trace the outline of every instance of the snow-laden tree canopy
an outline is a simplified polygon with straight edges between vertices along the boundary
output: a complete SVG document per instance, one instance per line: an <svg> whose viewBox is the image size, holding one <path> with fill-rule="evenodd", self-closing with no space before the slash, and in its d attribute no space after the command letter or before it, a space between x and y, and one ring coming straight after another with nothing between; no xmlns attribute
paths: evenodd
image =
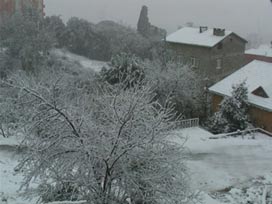
<svg viewBox="0 0 272 204"><path fill-rule="evenodd" d="M49 83L44 84L43 82L36 83L23 80L23 83L14 82L10 83L6 81L6 85L18 91L18 101L26 106L27 116L26 137L23 144L28 148L24 158L19 166L25 173L25 187L36 178L42 183L39 188L40 196L45 201L51 201L57 199L84 199L96 204L126 203L130 200L134 203L182 203L186 201L188 187L186 182L187 178L185 166L183 162L183 150L181 146L168 140L169 131L174 128L176 124L175 120L176 116L171 105L163 107L154 99L154 93L148 85L136 86L129 89L108 87L98 94L92 95L76 94L70 95L61 82ZM56 196L55 192L62 192L63 198ZM67 198L65 193L69 192Z"/></svg>

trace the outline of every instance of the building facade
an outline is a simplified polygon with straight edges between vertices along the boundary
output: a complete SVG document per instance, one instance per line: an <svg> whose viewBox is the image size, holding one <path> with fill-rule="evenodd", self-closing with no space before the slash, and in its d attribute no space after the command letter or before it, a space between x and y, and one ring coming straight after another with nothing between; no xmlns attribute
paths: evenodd
<svg viewBox="0 0 272 204"><path fill-rule="evenodd" d="M208 85L211 85L225 77L244 65L245 65L245 58L244 54L247 41L233 32L222 29L210 29L206 27L195 28L191 28L185 27L170 35L166 37L166 42L167 46L170 50L174 51L175 54L182 62L187 64L193 68L201 77L207 81Z"/></svg>
<svg viewBox="0 0 272 204"><path fill-rule="evenodd" d="M24 9L29 7L37 10L38 11L44 16L44 1L42 0L0 0L0 15L3 19L4 16L9 16L17 12L23 12Z"/></svg>

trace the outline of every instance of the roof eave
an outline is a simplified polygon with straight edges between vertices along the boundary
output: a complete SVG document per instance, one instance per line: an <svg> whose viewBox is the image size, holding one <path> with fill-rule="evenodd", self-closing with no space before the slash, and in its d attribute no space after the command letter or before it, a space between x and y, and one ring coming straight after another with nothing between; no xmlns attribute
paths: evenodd
<svg viewBox="0 0 272 204"><path fill-rule="evenodd" d="M178 44L188 45L202 47L208 48L212 48L216 45L211 46L203 45L196 44L188 43L177 42L169 41L165 40L165 42L169 43Z"/></svg>
<svg viewBox="0 0 272 204"><path fill-rule="evenodd" d="M245 51L245 55L258 56L259 57L272 58L272 56L268 56L260 54L246 53Z"/></svg>

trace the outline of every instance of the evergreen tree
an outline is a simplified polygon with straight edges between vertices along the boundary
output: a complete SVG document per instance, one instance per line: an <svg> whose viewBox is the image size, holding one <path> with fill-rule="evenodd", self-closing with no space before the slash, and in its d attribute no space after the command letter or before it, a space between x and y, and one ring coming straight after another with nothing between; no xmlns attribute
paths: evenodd
<svg viewBox="0 0 272 204"><path fill-rule="evenodd" d="M147 6L143 6L141 10L140 16L138 22L137 27L137 31L141 34L146 37L148 37L151 24L150 26L150 24L148 16L148 8Z"/></svg>
<svg viewBox="0 0 272 204"><path fill-rule="evenodd" d="M61 41L64 47L65 47L70 51L77 54L85 56L91 59L102 60L102 61L111 59L110 58L110 52L109 54L110 48L109 43L106 38L101 35L95 31L94 26L95 25L85 20L77 18L78 17L71 17L67 23L66 27L65 32L62 37Z"/></svg>
<svg viewBox="0 0 272 204"><path fill-rule="evenodd" d="M102 78L110 84L113 84L111 85L122 83L125 87L124 86L125 89L133 86L142 82L145 76L143 67L140 59L133 55L131 56L125 53L121 53L121 54L114 56L111 61L110 65L110 69L103 69L101 72Z"/></svg>
<svg viewBox="0 0 272 204"><path fill-rule="evenodd" d="M248 91L245 85L245 82L242 83L237 85L232 86L233 89L231 97L225 97L223 101L221 103L218 110L211 119L209 125L212 132L214 133L231 132L239 130L243 130L247 128L249 120L247 113L248 109L248 102L247 104L248 96L247 98Z"/></svg>
<svg viewBox="0 0 272 204"><path fill-rule="evenodd" d="M64 45L64 36L66 27L64 23L60 17L61 16L49 16L45 18L45 24L48 29L53 35L57 42L56 43L56 47L63 47Z"/></svg>

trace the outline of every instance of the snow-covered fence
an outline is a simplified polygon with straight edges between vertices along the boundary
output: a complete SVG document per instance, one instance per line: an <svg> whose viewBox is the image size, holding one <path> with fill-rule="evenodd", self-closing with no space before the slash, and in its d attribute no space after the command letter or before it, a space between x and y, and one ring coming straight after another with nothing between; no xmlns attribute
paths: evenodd
<svg viewBox="0 0 272 204"><path fill-rule="evenodd" d="M209 138L211 139L215 139L231 137L237 137L242 136L243 138L243 136L251 134L253 137L254 135L254 133L261 133L266 135L270 137L272 137L272 133L265 130L261 128L256 128L252 129L248 129L241 131L239 131L228 133L219 134Z"/></svg>
<svg viewBox="0 0 272 204"><path fill-rule="evenodd" d="M82 200L84 201L58 201L46 203L47 204L85 204L88 202L86 201Z"/></svg>
<svg viewBox="0 0 272 204"><path fill-rule="evenodd" d="M198 127L199 125L199 118L191 118L193 119L182 120L178 123L178 127L183 129L185 128Z"/></svg>
<svg viewBox="0 0 272 204"><path fill-rule="evenodd" d="M249 129L241 131L237 131L232 133L224 134L224 136L230 136L234 137L248 134L252 133L256 133L257 132L265 134L271 137L272 137L272 133L269 132L263 129L259 128L255 128L253 129Z"/></svg>

